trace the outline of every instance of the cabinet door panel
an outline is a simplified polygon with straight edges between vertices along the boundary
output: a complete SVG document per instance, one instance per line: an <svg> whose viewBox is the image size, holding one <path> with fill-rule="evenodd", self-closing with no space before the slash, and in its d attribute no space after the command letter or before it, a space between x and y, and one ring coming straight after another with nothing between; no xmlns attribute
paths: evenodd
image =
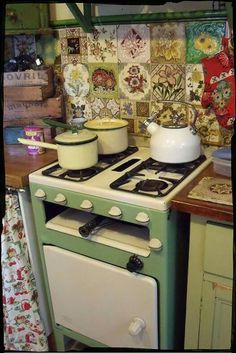
<svg viewBox="0 0 236 353"><path fill-rule="evenodd" d="M200 322L199 345L198 349L230 349L231 339L231 335L232 299L232 290L231 286L227 286L223 285L219 282L212 282L204 280L203 283L203 292L201 313Z"/></svg>

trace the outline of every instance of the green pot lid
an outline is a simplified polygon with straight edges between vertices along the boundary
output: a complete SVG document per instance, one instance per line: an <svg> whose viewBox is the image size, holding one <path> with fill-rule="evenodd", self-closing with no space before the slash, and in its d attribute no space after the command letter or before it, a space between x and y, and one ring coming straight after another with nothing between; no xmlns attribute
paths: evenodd
<svg viewBox="0 0 236 353"><path fill-rule="evenodd" d="M90 120L84 123L84 127L85 127L91 130L110 130L119 129L128 125L128 123L126 120L118 119L108 120L110 119L93 119L95 120Z"/></svg>
<svg viewBox="0 0 236 353"><path fill-rule="evenodd" d="M98 138L96 134L87 130L81 130L76 133L75 133L71 131L67 131L63 133L56 136L55 139L56 142L61 145L78 145L83 144L94 141L95 140Z"/></svg>

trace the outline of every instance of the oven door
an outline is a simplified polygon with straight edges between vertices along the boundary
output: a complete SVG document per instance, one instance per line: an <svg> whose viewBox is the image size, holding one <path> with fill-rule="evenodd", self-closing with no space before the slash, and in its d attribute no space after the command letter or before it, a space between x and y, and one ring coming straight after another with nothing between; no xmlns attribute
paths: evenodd
<svg viewBox="0 0 236 353"><path fill-rule="evenodd" d="M56 323L111 347L125 347L158 349L158 288L156 280L147 276L135 273L131 273L124 269L78 254L53 246L44 246L44 252L55 320Z"/></svg>

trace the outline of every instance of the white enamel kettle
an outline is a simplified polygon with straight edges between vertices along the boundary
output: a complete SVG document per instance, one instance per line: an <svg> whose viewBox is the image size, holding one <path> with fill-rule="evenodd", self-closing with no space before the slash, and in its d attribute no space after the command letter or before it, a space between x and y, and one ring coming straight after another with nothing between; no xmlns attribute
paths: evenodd
<svg viewBox="0 0 236 353"><path fill-rule="evenodd" d="M161 103L179 103L190 106L194 115L194 116L190 125L179 123L180 116L176 113L172 118L172 123L168 124L159 125L154 122L157 112L143 122L141 128L146 128L151 135L150 142L150 154L153 159L160 162L171 163L184 163L192 161L198 158L201 153L201 140L197 133L195 126L195 122L198 114L194 106L188 103L175 101L161 101Z"/></svg>

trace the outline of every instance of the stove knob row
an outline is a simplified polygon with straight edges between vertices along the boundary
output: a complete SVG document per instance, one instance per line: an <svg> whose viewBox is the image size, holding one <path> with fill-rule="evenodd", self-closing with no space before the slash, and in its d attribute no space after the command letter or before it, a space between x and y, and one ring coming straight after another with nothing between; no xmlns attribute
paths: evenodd
<svg viewBox="0 0 236 353"><path fill-rule="evenodd" d="M54 199L55 202L59 204L65 205L67 203L67 199L66 198L63 194L59 193L58 193Z"/></svg>
<svg viewBox="0 0 236 353"><path fill-rule="evenodd" d="M146 224L150 221L148 220L150 220L148 214L147 214L144 212L139 212L136 216L135 218L137 222L138 221L139 223Z"/></svg>
<svg viewBox="0 0 236 353"><path fill-rule="evenodd" d="M85 211L89 211L89 212L93 209L93 205L91 201L86 199L85 200L84 199L80 205L80 209L81 208Z"/></svg>
<svg viewBox="0 0 236 353"><path fill-rule="evenodd" d="M36 197L41 200L47 199L46 198L46 192L45 194L44 190L40 189L37 189L34 195Z"/></svg>
<svg viewBox="0 0 236 353"><path fill-rule="evenodd" d="M122 212L120 208L116 206L113 206L108 212L109 215L116 218L121 218L122 214Z"/></svg>

